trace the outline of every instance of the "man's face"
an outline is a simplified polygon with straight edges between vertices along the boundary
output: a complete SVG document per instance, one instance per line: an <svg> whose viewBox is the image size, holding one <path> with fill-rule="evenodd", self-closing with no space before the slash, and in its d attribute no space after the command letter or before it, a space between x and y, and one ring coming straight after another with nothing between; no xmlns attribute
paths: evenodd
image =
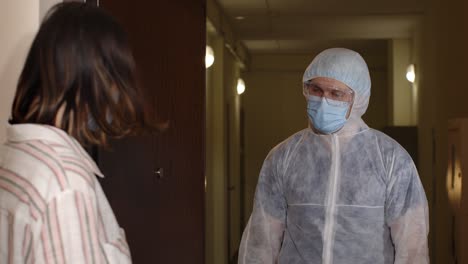
<svg viewBox="0 0 468 264"><path fill-rule="evenodd" d="M312 96L325 97L326 100L330 99L334 101L343 102L349 103L349 109L346 118L348 118L351 112L353 101L354 103L354 91L345 84L337 80L330 78L322 77L318 77L307 81L304 84L304 92L306 96Z"/></svg>

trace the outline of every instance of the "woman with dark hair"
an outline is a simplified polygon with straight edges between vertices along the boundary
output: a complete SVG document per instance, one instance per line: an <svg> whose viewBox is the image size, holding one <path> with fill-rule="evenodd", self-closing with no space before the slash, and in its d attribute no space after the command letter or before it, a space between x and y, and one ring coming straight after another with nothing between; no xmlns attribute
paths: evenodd
<svg viewBox="0 0 468 264"><path fill-rule="evenodd" d="M134 61L125 33L118 23L101 9L86 4L69 2L56 5L44 20L32 44L19 80L7 133L7 141L0 149L0 263L131 263L130 253L123 230L119 226L95 175L104 177L97 166L84 150L82 145L106 145L106 140L131 134L145 126L145 119L136 87Z"/></svg>

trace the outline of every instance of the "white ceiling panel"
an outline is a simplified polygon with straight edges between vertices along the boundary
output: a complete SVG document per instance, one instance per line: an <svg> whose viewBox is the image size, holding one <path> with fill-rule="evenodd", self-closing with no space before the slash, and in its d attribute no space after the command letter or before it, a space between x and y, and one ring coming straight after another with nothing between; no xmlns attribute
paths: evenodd
<svg viewBox="0 0 468 264"><path fill-rule="evenodd" d="M248 40L244 41L245 46L246 44L247 49L253 53L265 51L263 52L276 51L280 48L279 47L278 42L275 40Z"/></svg>
<svg viewBox="0 0 468 264"><path fill-rule="evenodd" d="M382 50L387 51L387 40L354 40L332 39L326 39L316 38L318 39L302 40L283 40L277 41L277 49L274 45L270 45L268 49L262 48L263 41L248 41L256 44L255 50L251 51L257 54L266 53L270 53L273 51L282 54L296 54L313 53L319 50L335 47L341 47L353 49L361 53L365 53L371 55L376 55L381 54Z"/></svg>
<svg viewBox="0 0 468 264"><path fill-rule="evenodd" d="M353 39L368 39L403 38L408 38L421 18L417 16L345 16L341 17L321 16L312 18L300 16L294 17L279 16L271 18L271 30L260 32L259 31L249 32L248 28L238 31L239 38L244 39L276 39L281 40L314 39L320 36L324 38Z"/></svg>
<svg viewBox="0 0 468 264"><path fill-rule="evenodd" d="M240 37L240 33L244 34L253 35L260 35L266 33L272 33L271 19L267 16L263 15L264 16L248 16L244 18L246 19L240 20L231 20L235 31L237 36Z"/></svg>
<svg viewBox="0 0 468 264"><path fill-rule="evenodd" d="M384 30L401 28L403 30L408 30L413 25L413 21L412 17L379 16L381 17L373 16L320 16L311 18L307 17L299 17L281 16L271 18L273 29L279 32L300 31L305 33L309 31L314 32L322 32L331 31L335 32L350 31L366 31L376 29Z"/></svg>
<svg viewBox="0 0 468 264"><path fill-rule="evenodd" d="M382 14L405 13L419 13L424 12L425 0L355 0L353 1L345 0L266 0L272 13L281 15L302 14L314 14L343 15L347 14L351 15L360 14Z"/></svg>
<svg viewBox="0 0 468 264"><path fill-rule="evenodd" d="M295 53L306 52L339 44L356 49L372 49L375 40L382 40L384 44L387 39L404 38L410 38L422 17L427 0L275 0L217 0L228 15L227 19L231 21L237 38L245 43L251 53ZM244 20L236 20L235 16L245 16Z"/></svg>
<svg viewBox="0 0 468 264"><path fill-rule="evenodd" d="M225 11L229 15L233 18L237 16L259 15L263 15L268 14L267 6L265 0L219 0L218 2Z"/></svg>

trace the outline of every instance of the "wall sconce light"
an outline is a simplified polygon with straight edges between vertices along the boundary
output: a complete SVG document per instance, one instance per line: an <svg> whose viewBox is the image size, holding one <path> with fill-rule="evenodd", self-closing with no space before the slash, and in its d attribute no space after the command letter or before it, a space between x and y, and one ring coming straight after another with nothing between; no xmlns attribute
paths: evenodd
<svg viewBox="0 0 468 264"><path fill-rule="evenodd" d="M410 64L407 68L407 70L406 77L409 82L414 83L416 76L415 72L415 68L414 64Z"/></svg>
<svg viewBox="0 0 468 264"><path fill-rule="evenodd" d="M215 58L214 56L214 52L212 48L210 46L206 46L205 63L205 67L208 68L212 66L214 62Z"/></svg>
<svg viewBox="0 0 468 264"><path fill-rule="evenodd" d="M245 82L241 79L239 77L237 84L237 91L238 95L240 95L245 92L246 86L245 87Z"/></svg>

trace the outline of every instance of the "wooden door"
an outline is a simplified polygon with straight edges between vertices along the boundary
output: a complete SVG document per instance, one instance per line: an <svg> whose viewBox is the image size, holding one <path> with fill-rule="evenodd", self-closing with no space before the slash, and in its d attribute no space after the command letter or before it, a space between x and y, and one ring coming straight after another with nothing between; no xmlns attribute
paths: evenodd
<svg viewBox="0 0 468 264"><path fill-rule="evenodd" d="M98 156L99 164L106 177L101 183L121 226L125 229L133 260L136 264L157 263L204 263L204 180L205 158L204 142L205 128L205 73L204 63L205 41L205 0L164 0L150 1L100 0L100 6L115 16L128 32L136 60L139 77L147 98L151 101L151 107L159 117L170 121L169 129L159 135L134 137L113 142L111 151L99 150Z"/></svg>

